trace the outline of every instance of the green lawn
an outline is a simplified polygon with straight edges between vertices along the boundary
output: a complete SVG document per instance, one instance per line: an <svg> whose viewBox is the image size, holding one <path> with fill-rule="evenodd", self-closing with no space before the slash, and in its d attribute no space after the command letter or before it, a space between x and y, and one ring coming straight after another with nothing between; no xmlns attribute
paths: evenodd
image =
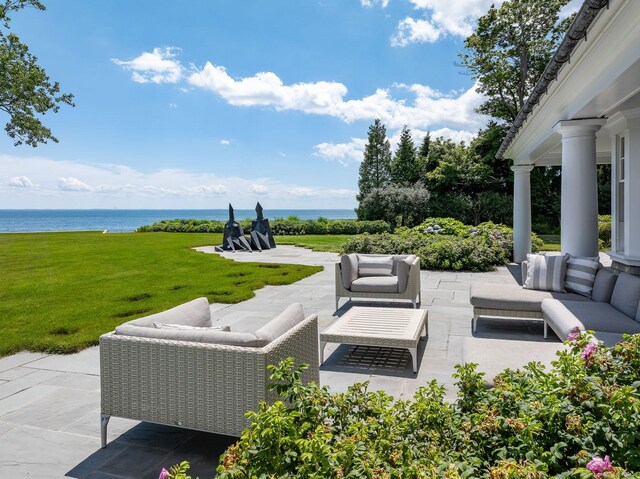
<svg viewBox="0 0 640 479"><path fill-rule="evenodd" d="M276 236L275 238L276 244L287 245L292 245L304 247L317 251L325 251L340 252L342 246L352 235L297 235L293 236Z"/></svg>
<svg viewBox="0 0 640 479"><path fill-rule="evenodd" d="M210 254L198 253L190 248L197 246L221 244L221 235L209 234L159 233L104 234L96 232L0 234L0 357L22 350L70 353L97 343L99 335L128 320L163 310L204 295L212 302L235 303L253 297L255 290L267 285L289 284L320 271L322 267L294 265L239 263Z"/></svg>
<svg viewBox="0 0 640 479"><path fill-rule="evenodd" d="M541 251L560 251L561 247L560 242L560 235L538 235L540 239L544 240L544 245Z"/></svg>

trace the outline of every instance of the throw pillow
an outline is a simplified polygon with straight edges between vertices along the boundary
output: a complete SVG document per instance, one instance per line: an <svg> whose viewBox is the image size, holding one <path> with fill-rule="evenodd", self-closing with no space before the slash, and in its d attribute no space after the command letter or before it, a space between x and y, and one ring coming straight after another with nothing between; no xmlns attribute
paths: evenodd
<svg viewBox="0 0 640 479"><path fill-rule="evenodd" d="M591 297L596 274L600 265L598 258L575 257L570 255L566 255L568 256L565 280L565 287L568 292L574 292L591 299Z"/></svg>
<svg viewBox="0 0 640 479"><path fill-rule="evenodd" d="M230 326L220 326L202 327L186 325L178 324L170 324L164 323L154 322L154 327L157 329L185 330L198 331L223 331L227 332L230 331Z"/></svg>
<svg viewBox="0 0 640 479"><path fill-rule="evenodd" d="M566 292L565 287L565 280L567 264L567 256L548 256L528 254L527 257L528 265L526 283L522 286L526 289L561 292Z"/></svg>
<svg viewBox="0 0 640 479"><path fill-rule="evenodd" d="M392 276L393 264L393 258L390 256L376 256L358 255L358 277L379 276Z"/></svg>

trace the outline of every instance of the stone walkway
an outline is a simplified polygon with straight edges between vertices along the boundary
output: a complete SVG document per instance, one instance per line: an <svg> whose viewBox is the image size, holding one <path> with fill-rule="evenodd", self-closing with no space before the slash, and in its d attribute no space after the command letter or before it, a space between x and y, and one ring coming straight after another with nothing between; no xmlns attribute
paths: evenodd
<svg viewBox="0 0 640 479"><path fill-rule="evenodd" d="M157 478L161 468L187 459L192 463L191 476L203 479L213 477L219 455L233 442L233 438L114 418L109 423L109 446L100 450L99 406L100 402L98 347L68 356L22 353L0 359L0 470L3 477L115 479L120 478ZM461 362L461 346L463 338L470 335L471 307L469 303L469 285L475 281L504 285L516 283L520 267L508 266L489 273L421 272L423 308L429 311L429 337L421 340L418 355L419 371L413 374L409 352L328 344L320 376L322 385L327 385L334 391L344 391L352 382L369 380L371 390L383 389L398 398L410 398L418 387L435 378L447 387L449 400L455 399L455 386L451 376L455 364ZM213 318L221 324L230 324L234 330L250 329L266 322L292 302L301 302L307 314L318 313L320 320L320 329L324 329L351 306L342 300L336 313L334 300L334 266L339 257L332 253L317 253L291 246L281 246L274 250L260 253L223 253L237 261L248 261L323 265L326 270L291 285L264 287L250 300L234 305L211 304ZM479 323L477 337L529 340L532 351L542 339L542 324L537 322L495 322L484 320ZM211 248L198 248L205 253L212 253ZM369 305L373 302L353 302L359 305Z"/></svg>

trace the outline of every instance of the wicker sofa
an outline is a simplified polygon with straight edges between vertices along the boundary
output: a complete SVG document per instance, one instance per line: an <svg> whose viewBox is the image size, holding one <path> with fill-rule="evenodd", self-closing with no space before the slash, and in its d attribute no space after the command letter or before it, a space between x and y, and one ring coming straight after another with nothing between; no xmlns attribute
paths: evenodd
<svg viewBox="0 0 640 479"><path fill-rule="evenodd" d="M341 261L335 265L335 280L336 310L339 306L339 299L343 297L356 298L410 300L415 309L420 301L421 292L420 275L420 259L414 255L376 255L350 254L342 256ZM376 272L375 267L376 263L386 263L388 269L380 268L380 274ZM367 272L362 268L365 264L369 266L375 266Z"/></svg>
<svg viewBox="0 0 640 479"><path fill-rule="evenodd" d="M102 447L106 447L108 420L114 416L234 436L239 436L249 422L245 415L248 410L256 411L261 401L273 402L278 397L268 390L269 374L267 366L292 356L297 363L307 363L311 366L303 373L303 382L319 381L318 358L318 327L316 314L305 318L300 304L294 304L264 326L253 333L228 331L217 331L212 328L209 306L206 298L200 298L165 312L131 321L100 337L101 405L101 425ZM165 329L161 325L172 323L201 329Z"/></svg>

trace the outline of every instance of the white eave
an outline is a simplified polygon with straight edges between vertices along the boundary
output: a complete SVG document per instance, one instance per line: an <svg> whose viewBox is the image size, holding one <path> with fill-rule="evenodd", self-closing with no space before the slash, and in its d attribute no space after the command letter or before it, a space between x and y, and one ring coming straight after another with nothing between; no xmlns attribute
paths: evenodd
<svg viewBox="0 0 640 479"><path fill-rule="evenodd" d="M562 67L555 82L551 83L535 108L531 111L504 153L504 158L512 158L515 165L560 165L560 135L553 130L558 121L592 118L607 118L619 110L640 108L640 0L611 0L608 8L601 9L588 32L588 37L575 47L570 60ZM598 134L597 141L598 163L610 162L611 143L605 128Z"/></svg>

